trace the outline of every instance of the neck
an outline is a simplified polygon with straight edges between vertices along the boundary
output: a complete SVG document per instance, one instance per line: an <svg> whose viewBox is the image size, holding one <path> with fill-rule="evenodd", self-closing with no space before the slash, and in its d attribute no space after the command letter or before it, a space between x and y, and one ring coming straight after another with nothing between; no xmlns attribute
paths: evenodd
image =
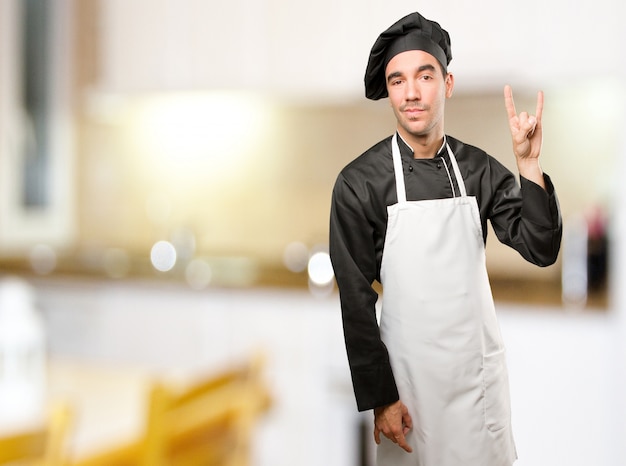
<svg viewBox="0 0 626 466"><path fill-rule="evenodd" d="M413 155L415 159L427 159L435 157L443 144L444 138L444 134L438 134L430 133L426 135L416 135L408 134L400 128L398 128L398 132L407 145L413 150Z"/></svg>

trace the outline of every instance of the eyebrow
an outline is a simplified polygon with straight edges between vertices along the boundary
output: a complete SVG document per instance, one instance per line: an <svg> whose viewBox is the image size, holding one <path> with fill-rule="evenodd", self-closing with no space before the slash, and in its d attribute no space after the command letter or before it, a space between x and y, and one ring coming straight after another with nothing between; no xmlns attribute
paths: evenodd
<svg viewBox="0 0 626 466"><path fill-rule="evenodd" d="M436 69L433 65L429 64L427 64L420 66L417 70L418 74L419 73L426 71L435 71ZM398 77L401 77L403 73L397 71L389 74L387 78L387 82L389 82L394 79Z"/></svg>

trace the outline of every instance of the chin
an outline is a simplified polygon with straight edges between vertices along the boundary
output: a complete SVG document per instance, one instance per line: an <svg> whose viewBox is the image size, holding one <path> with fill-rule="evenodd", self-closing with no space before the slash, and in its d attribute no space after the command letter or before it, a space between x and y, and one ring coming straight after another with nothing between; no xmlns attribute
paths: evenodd
<svg viewBox="0 0 626 466"><path fill-rule="evenodd" d="M405 131L412 136L417 137L421 137L427 135L431 132L431 128L427 128L422 125L416 126L412 125L408 125L404 127Z"/></svg>

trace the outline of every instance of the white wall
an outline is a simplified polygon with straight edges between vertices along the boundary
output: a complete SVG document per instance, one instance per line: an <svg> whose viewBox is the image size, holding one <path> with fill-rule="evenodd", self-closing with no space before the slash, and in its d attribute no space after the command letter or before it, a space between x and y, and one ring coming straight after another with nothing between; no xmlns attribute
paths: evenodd
<svg viewBox="0 0 626 466"><path fill-rule="evenodd" d="M564 0L528 0L523 6L491 0L479 3L456 0L433 1L329 0L237 0L226 2L195 0L108 0L100 3L103 19L100 31L103 55L101 89L116 91L195 88L246 88L276 92L297 97L362 95L361 83L369 51L379 33L401 17L417 9L425 16L441 23L451 34L453 57L451 70L458 75L459 90L499 88L503 80L532 87L554 81L587 80L591 76L617 71L616 57L620 56L620 43L614 36L621 26L617 0L602 0L573 4Z"/></svg>

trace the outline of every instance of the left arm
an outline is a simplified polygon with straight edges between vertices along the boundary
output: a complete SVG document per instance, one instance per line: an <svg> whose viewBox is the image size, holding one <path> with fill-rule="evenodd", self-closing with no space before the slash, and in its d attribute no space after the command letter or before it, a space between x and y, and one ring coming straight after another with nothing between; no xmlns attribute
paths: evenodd
<svg viewBox="0 0 626 466"><path fill-rule="evenodd" d="M490 186L483 194L483 199L480 203L481 217L489 220L499 241L513 248L528 261L538 266L548 266L553 264L558 257L562 232L562 223L558 199L549 175L544 175L545 189L522 176L517 183L515 175L495 159L491 157L488 172L489 182L484 184Z"/></svg>

